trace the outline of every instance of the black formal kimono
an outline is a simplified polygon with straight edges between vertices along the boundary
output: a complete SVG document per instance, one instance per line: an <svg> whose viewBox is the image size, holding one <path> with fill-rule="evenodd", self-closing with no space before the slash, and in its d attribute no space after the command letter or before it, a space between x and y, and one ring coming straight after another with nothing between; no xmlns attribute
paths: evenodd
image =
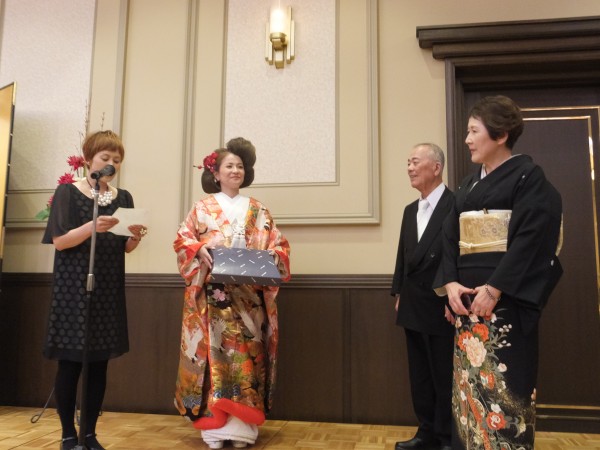
<svg viewBox="0 0 600 450"><path fill-rule="evenodd" d="M445 218L454 206L454 195L446 187L433 212L420 240L417 236L417 220L418 200L408 205L404 212L391 294L400 296L396 323L405 328L409 363L409 371L413 406L420 425L416 436L428 441L436 440L446 445L450 444L451 424L451 399L452 355L454 330L444 316L445 299L438 297L433 290L433 283L442 255L442 236L441 229Z"/></svg>
<svg viewBox="0 0 600 450"><path fill-rule="evenodd" d="M502 296L490 317L457 316L455 326L454 369L452 409L453 415L453 448L486 449L533 449L538 348L538 323L541 312L562 273L562 269L556 255L562 219L562 204L560 195L545 177L541 168L533 163L529 156L517 154L482 179L480 170L464 179L456 193L456 207L444 223L444 255L433 287L439 288L452 281L456 281L469 288L488 284L502 291ZM512 210L508 227L507 252L484 252L459 255L459 216L463 211Z"/></svg>

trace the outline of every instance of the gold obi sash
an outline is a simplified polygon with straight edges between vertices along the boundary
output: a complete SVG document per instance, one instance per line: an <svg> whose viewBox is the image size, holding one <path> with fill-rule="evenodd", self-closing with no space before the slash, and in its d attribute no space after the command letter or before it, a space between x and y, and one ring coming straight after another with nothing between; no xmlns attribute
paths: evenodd
<svg viewBox="0 0 600 450"><path fill-rule="evenodd" d="M482 211L470 211L461 213L459 218L460 232L460 239L459 243L460 255L485 252L506 252L507 246L508 226L510 221L512 210L484 210Z"/></svg>

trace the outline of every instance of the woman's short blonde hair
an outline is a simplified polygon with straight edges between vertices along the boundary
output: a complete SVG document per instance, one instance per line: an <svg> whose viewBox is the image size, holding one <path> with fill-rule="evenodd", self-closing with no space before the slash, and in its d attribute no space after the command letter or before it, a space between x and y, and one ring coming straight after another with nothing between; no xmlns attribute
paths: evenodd
<svg viewBox="0 0 600 450"><path fill-rule="evenodd" d="M120 137L115 132L108 130L103 131L99 131L89 134L84 141L82 148L83 156L86 162L89 163L93 160L94 156L98 153L105 150L118 152L122 159L124 158L125 150Z"/></svg>

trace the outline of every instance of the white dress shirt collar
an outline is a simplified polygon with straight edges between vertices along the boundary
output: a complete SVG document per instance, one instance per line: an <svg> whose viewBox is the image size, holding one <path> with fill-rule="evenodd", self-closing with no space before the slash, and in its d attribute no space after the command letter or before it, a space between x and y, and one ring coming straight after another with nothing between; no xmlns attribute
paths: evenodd
<svg viewBox="0 0 600 450"><path fill-rule="evenodd" d="M434 210L442 196L445 189L445 187L444 183L440 183L426 198L430 205L432 210Z"/></svg>

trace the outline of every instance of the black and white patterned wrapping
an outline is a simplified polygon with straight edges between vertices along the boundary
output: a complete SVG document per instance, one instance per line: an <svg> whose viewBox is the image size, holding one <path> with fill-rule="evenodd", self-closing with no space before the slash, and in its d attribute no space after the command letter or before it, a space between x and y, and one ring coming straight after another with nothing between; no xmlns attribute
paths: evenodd
<svg viewBox="0 0 600 450"><path fill-rule="evenodd" d="M281 284L281 277L272 255L266 250L259 250L240 248L218 247L210 250L213 260L212 278L214 282L226 284L249 284L265 286L277 286Z"/></svg>

